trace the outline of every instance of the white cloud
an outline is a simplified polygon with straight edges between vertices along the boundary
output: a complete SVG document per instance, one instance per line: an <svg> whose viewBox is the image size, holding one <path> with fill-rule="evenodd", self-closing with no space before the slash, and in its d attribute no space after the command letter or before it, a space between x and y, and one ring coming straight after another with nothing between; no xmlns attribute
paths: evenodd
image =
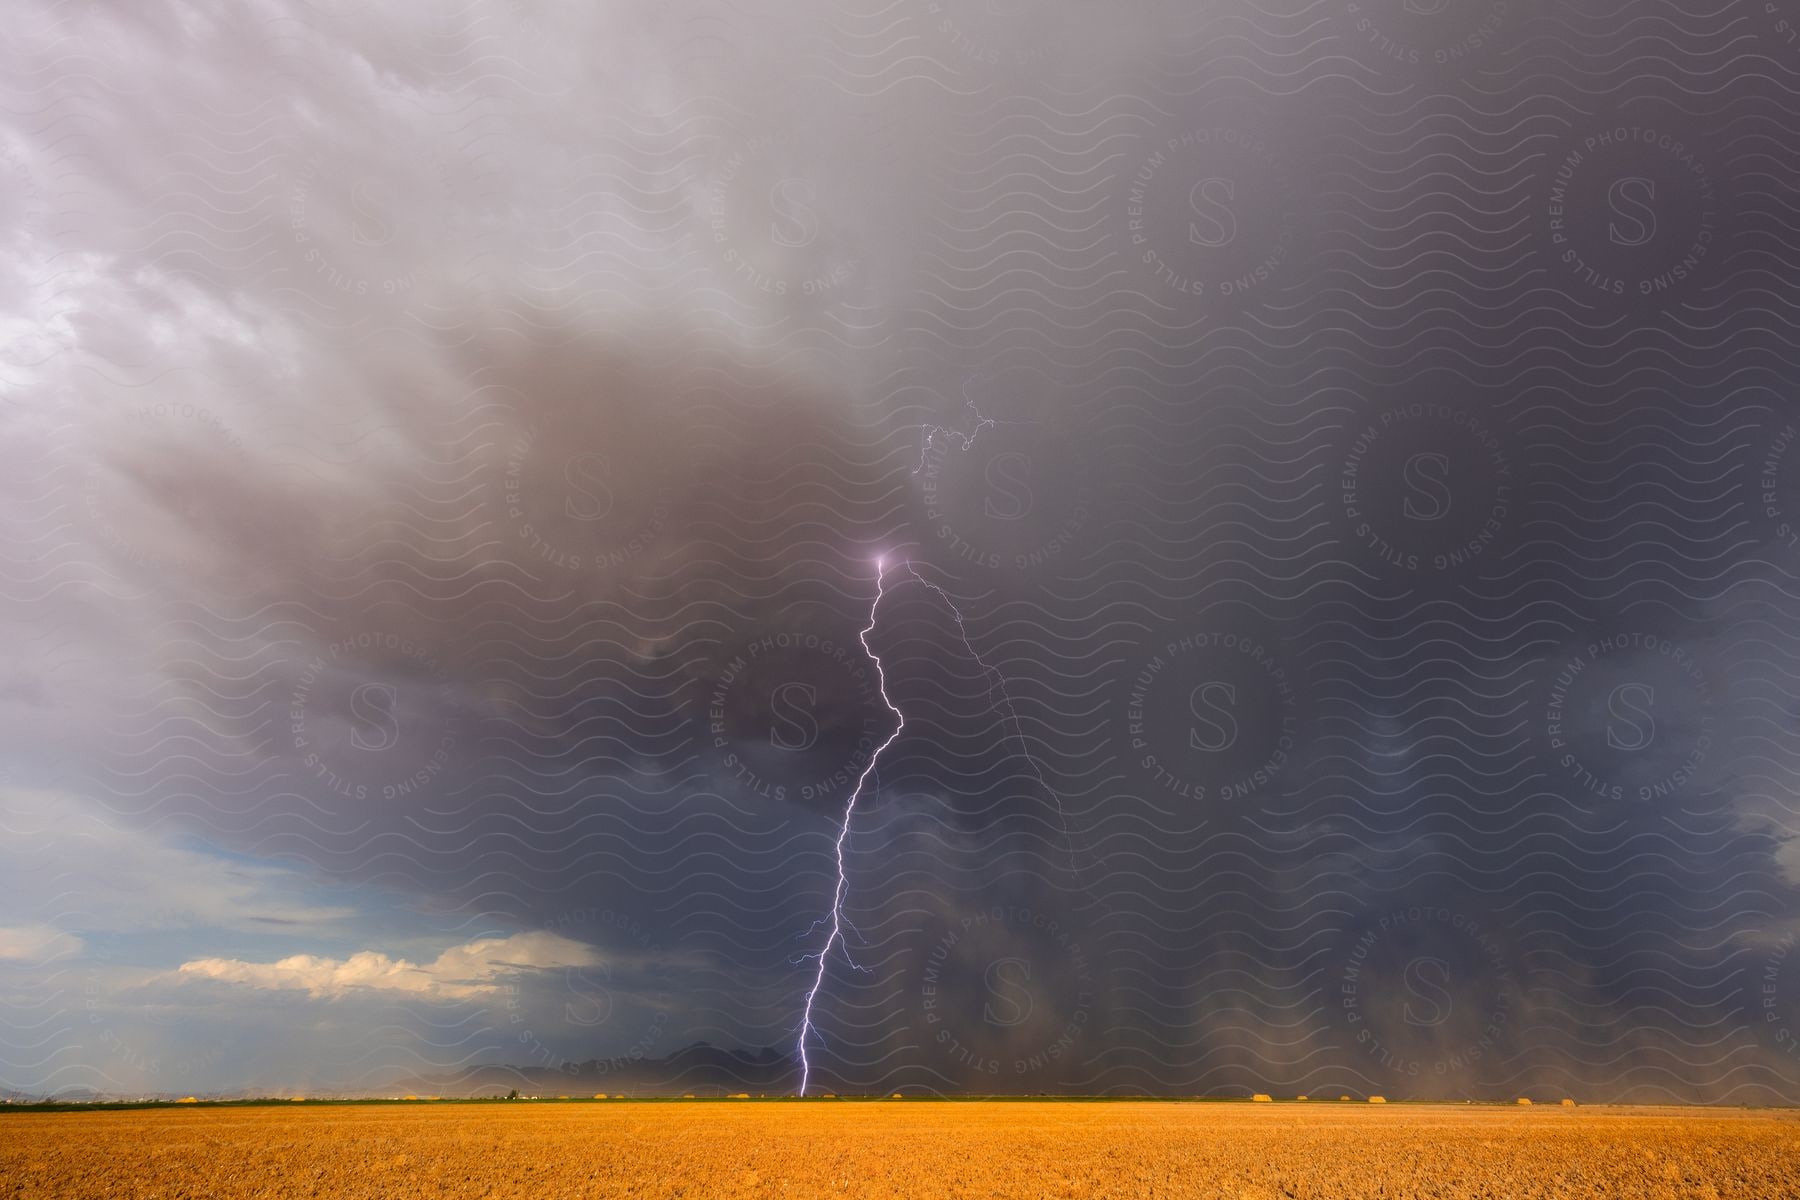
<svg viewBox="0 0 1800 1200"><path fill-rule="evenodd" d="M599 956L595 948L545 931L483 939L446 949L431 964L420 964L365 950L341 960L301 954L267 964L214 958L189 961L178 968L181 975L217 980L263 990L303 990L318 998L333 998L368 990L406 993L419 998L456 1000L483 999L500 993L502 978L530 971L599 965Z"/></svg>
<svg viewBox="0 0 1800 1200"><path fill-rule="evenodd" d="M188 929L219 929L263 933L317 933L333 928L355 914L351 908L318 905L303 898L314 882L298 871L236 860L181 843L165 835L121 827L101 807L76 795L16 787L0 789L0 908L22 913L54 897L57 924L89 933L134 933Z"/></svg>
<svg viewBox="0 0 1800 1200"><path fill-rule="evenodd" d="M26 925L22 926L0 926L0 961L16 961L32 963L45 963L56 959L74 957L80 953L84 945L80 938L46 925Z"/></svg>

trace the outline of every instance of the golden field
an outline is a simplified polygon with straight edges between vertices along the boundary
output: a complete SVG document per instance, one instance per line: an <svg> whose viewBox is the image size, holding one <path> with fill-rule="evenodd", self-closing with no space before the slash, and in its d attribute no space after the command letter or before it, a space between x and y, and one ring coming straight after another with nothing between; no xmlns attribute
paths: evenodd
<svg viewBox="0 0 1800 1200"><path fill-rule="evenodd" d="M1497 1197L1781 1200L1800 1196L1800 1114L1785 1111L1388 1105L894 1100L890 1101L413 1104L0 1113L0 1197L344 1197L348 1198L485 1197L921 1197L1194 1197L1209 1200L1333 1200Z"/></svg>

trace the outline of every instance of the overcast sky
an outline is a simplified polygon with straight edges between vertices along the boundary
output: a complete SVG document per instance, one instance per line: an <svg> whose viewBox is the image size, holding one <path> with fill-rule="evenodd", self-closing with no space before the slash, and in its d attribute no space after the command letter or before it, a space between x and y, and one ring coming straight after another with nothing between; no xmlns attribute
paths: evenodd
<svg viewBox="0 0 1800 1200"><path fill-rule="evenodd" d="M827 931L846 802L895 722L843 838L845 940L826 957L808 1045L815 1089L1800 1101L1800 428L1792 338L1800 323L1800 20L1759 1L1337 0L583 5L542 0L143 2L26 5L0 52L0 446L0 620L0 1089L23 1094L364 1091L626 1061L648 1091L739 1083L662 1060L693 1043L766 1055L769 1088L798 1086L797 1037Z"/></svg>

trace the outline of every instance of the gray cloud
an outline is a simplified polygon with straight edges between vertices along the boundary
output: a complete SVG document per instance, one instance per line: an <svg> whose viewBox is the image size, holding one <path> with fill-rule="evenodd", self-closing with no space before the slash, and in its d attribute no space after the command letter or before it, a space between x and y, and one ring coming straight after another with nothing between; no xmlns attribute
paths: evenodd
<svg viewBox="0 0 1800 1200"><path fill-rule="evenodd" d="M379 1086L388 1078L628 1059L642 1087L788 1076L847 793L893 726L862 633L906 719L845 837L850 934L826 965L814 1066L828 1088L1507 1096L1531 1086L1600 1099L1791 1100L1779 936L1793 917L1787 330L1792 229L1781 47L1733 49L1761 12L1588 14L1563 6L946 5L608 8L424 1L370 11L340 3L35 7L6 51L0 330L4 476L7 831L34 848L0 926L9 996L50 1004L57 969L89 971L112 1047L38 1057L0 1040L0 1084L18 1089ZM441 951L539 935L593 948L593 960L442 984L418 998L329 980L454 977ZM749 1055L730 1067L678 1053L696 1041Z"/></svg>

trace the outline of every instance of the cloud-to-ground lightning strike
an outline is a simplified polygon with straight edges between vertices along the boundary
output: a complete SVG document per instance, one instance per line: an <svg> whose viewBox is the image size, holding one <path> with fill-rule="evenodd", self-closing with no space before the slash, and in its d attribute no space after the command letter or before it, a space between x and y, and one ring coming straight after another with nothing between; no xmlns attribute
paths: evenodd
<svg viewBox="0 0 1800 1200"><path fill-rule="evenodd" d="M799 1096L806 1095L810 1077L810 1064L807 1052L807 1042L815 999L824 979L830 951L842 939L842 907L847 886L844 858L844 846L856 806L866 782L877 766L880 756L899 736L905 725L904 714L887 694L884 668L880 657L869 644L868 637L876 627L878 609L884 593L886 558L876 558L876 594L870 610L870 622L858 635L863 647L876 668L879 690L884 703L897 719L896 727L873 753L858 779L847 802L835 846L837 875L829 920L829 935L818 955L818 971L806 997L797 1043L802 1069Z"/></svg>
<svg viewBox="0 0 1800 1200"><path fill-rule="evenodd" d="M875 773L881 754L898 738L905 725L904 714L887 694L883 663L867 640L876 627L888 560L884 556L876 558L876 596L871 606L869 623L858 637L876 668L881 700L897 718L896 728L871 756L848 799L835 844L837 875L830 913L813 925L829 924L829 936L817 956L818 970L806 996L797 1042L802 1071L798 1095L805 1096L810 1080L810 1063L807 1047L813 1009L825 976L830 952L842 940L845 921L842 910L847 884L843 850L858 801L868 779ZM1049 783L1027 741L1002 673L986 662L971 643L962 612L943 588L923 577L908 559L902 564L913 579L936 593L953 613L965 649L990 680L988 696L998 684L1012 733L1039 783L1054 799L1070 859L1070 871L1078 884L1083 884L1061 799ZM965 401L976 422L966 435L942 426L926 425L922 432L920 462L914 473L923 469L934 441L941 435L956 441L964 451L971 449L982 431L998 424L1031 424L1035 422L1000 422L981 413L972 400Z"/></svg>
<svg viewBox="0 0 1800 1200"><path fill-rule="evenodd" d="M885 593L886 557L876 558L876 596L871 606L869 623L858 637L877 671L878 686L883 702L896 717L896 727L871 756L848 799L835 844L837 874L830 913L813 925L829 924L827 940L817 955L818 969L806 996L797 1045L803 1071L798 1094L804 1097L810 1082L810 1062L806 1048L813 1009L825 977L829 954L842 939L845 921L842 910L848 885L843 850L853 816L867 780L876 772L880 756L899 736L905 725L904 714L887 693L883 662L867 640L878 624L878 607ZM1078 883L1082 882L1060 797L1050 785L1027 742L1002 672L985 661L971 643L963 614L944 588L923 577L909 559L902 563L911 578L940 596L954 617L965 649L990 680L988 695L998 686L1014 736L1040 784L1054 798L1070 858L1070 870Z"/></svg>
<svg viewBox="0 0 1800 1200"><path fill-rule="evenodd" d="M881 754L897 739L905 725L904 714L887 694L883 663L867 640L876 627L888 560L884 556L876 558L876 596L871 606L869 624L858 635L864 650L876 667L879 689L883 702L896 717L896 728L871 756L848 799L835 844L837 874L830 914L812 925L829 924L829 934L817 957L818 969L806 996L796 1044L803 1069L798 1094L804 1097L810 1082L810 1061L807 1050L813 1009L826 973L830 951L843 940L843 902L848 887L843 848L866 781L875 773ZM988 664L972 645L961 610L942 587L922 577L909 559L902 564L913 579L938 594L953 614L965 649L990 680L989 697L998 684L1012 733L1038 781L1054 800L1069 856L1071 873L1078 884L1083 884L1060 795L1050 785L1026 739L1002 672ZM923 469L934 441L941 435L957 442L965 452L972 448L982 431L998 424L1031 424L1035 422L1000 422L982 414L971 399L965 402L976 423L966 435L943 426L928 425L922 430L920 463L913 473Z"/></svg>

